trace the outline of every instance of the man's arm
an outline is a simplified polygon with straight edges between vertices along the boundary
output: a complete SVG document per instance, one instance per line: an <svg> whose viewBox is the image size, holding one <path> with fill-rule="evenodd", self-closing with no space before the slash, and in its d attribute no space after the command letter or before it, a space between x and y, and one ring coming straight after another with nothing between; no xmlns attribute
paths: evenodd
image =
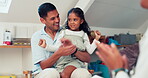
<svg viewBox="0 0 148 78"><path fill-rule="evenodd" d="M46 59L41 61L40 64L41 68L44 69L52 67L61 56L56 53L53 54L53 55Z"/></svg>
<svg viewBox="0 0 148 78"><path fill-rule="evenodd" d="M89 63L90 61L90 54L89 53L85 51L86 52L77 51L75 55L78 59L84 62L85 62Z"/></svg>
<svg viewBox="0 0 148 78"><path fill-rule="evenodd" d="M43 69L48 68L53 66L61 56L66 56L70 55L76 50L76 46L72 44L71 43L69 40L65 39L64 41L63 39L63 46L62 44L56 52L55 51L53 55L46 59L41 61L40 64L41 68Z"/></svg>
<svg viewBox="0 0 148 78"><path fill-rule="evenodd" d="M90 56L88 52L85 52L77 51L74 55L80 60L84 62L90 62ZM65 46L74 45L70 42L72 41L67 40L69 39L62 38L61 41L64 47ZM73 53L75 52L76 48L75 46L75 49ZM72 53L71 52L71 54L72 54Z"/></svg>

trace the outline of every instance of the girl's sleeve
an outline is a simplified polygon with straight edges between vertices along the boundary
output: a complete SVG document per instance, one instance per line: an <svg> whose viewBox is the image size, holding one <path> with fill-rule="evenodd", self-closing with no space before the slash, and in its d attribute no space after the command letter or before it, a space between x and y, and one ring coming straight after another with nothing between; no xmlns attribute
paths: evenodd
<svg viewBox="0 0 148 78"><path fill-rule="evenodd" d="M60 46L61 46L61 42L60 39L63 38L64 34L64 33L65 32L61 31L55 43L56 44L50 45L46 45L45 50L52 52L53 52L57 51Z"/></svg>
<svg viewBox="0 0 148 78"><path fill-rule="evenodd" d="M97 48L96 43L101 43L95 39L93 41L91 45L87 34L85 33L83 40L84 38L84 44L86 47L87 52L90 54L92 54L95 50Z"/></svg>
<svg viewBox="0 0 148 78"><path fill-rule="evenodd" d="M58 50L59 46L57 45L48 45L45 47L45 51L46 50L50 52L56 52L54 51Z"/></svg>

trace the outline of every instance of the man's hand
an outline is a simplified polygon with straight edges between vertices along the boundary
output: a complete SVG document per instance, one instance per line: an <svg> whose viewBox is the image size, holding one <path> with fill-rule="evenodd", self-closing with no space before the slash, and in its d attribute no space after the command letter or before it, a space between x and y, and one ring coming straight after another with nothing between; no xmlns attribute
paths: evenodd
<svg viewBox="0 0 148 78"><path fill-rule="evenodd" d="M69 39L63 38L62 37L61 42L63 46L67 46L74 45L72 43Z"/></svg>
<svg viewBox="0 0 148 78"><path fill-rule="evenodd" d="M47 47L46 46L46 40L44 39L40 39L39 44L37 44L43 48Z"/></svg>
<svg viewBox="0 0 148 78"><path fill-rule="evenodd" d="M72 42L70 40L63 38L61 40L62 45L59 47L58 51L57 51L60 56L66 56L70 55L75 52L76 48L76 46L72 44Z"/></svg>

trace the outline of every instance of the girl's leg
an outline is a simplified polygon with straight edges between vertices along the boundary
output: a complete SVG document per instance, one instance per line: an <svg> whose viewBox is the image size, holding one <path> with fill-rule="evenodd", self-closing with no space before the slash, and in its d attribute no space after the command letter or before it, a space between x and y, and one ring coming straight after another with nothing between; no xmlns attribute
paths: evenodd
<svg viewBox="0 0 148 78"><path fill-rule="evenodd" d="M70 78L72 73L76 68L75 66L69 65L68 67L67 65L61 73L61 78Z"/></svg>

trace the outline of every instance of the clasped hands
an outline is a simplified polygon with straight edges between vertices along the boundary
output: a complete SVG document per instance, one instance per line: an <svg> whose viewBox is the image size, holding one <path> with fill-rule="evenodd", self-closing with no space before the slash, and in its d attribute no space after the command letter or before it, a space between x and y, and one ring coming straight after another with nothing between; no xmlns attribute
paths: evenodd
<svg viewBox="0 0 148 78"><path fill-rule="evenodd" d="M70 55L76 51L76 46L72 44L72 43L69 39L63 38L61 40L62 45L59 47L58 51L62 52L60 53L62 56L66 56Z"/></svg>

